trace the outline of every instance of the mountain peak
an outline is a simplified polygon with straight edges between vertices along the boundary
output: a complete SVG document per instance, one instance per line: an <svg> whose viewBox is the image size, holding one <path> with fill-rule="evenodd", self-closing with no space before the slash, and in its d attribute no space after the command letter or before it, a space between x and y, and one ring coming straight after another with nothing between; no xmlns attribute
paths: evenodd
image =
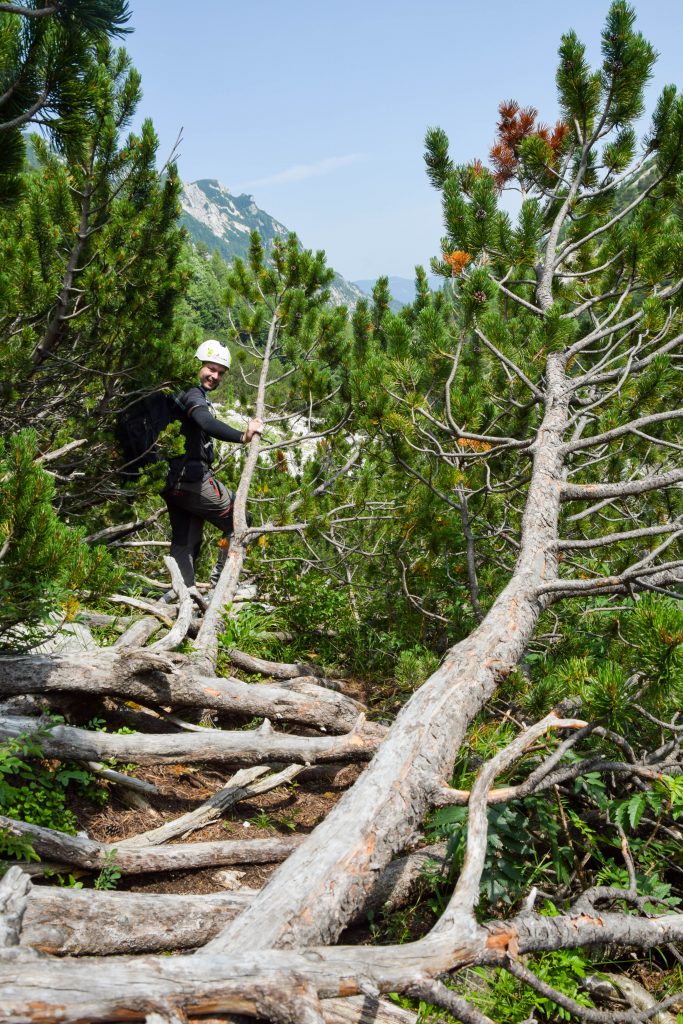
<svg viewBox="0 0 683 1024"><path fill-rule="evenodd" d="M258 207L253 196L245 194L235 195L225 186L215 179L200 179L190 183L184 183L180 199L182 209L181 220L194 242L203 242L211 251L218 251L229 264L237 257L247 257L250 233L256 229L260 236L267 256L271 252L275 237L289 235L289 229L270 215ZM362 290L336 274L331 289L333 302L338 305L343 304L353 308L363 296Z"/></svg>

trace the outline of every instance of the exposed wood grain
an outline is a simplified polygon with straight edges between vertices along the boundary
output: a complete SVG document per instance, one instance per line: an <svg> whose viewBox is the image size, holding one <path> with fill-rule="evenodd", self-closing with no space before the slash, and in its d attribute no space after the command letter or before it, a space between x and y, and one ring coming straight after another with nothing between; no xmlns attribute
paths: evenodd
<svg viewBox="0 0 683 1024"><path fill-rule="evenodd" d="M181 733L149 735L136 733L127 735L111 734L60 725L45 730L36 719L0 716L0 741L41 730L41 745L45 756L66 759L101 761L113 757L118 761L148 764L200 762L255 765L276 762L307 764L330 762L353 762L370 760L381 740L373 730L360 727L347 734L331 737L303 737L276 732L207 730L200 733Z"/></svg>
<svg viewBox="0 0 683 1024"><path fill-rule="evenodd" d="M116 648L98 651L96 655L79 655L66 658L18 656L0 659L0 695L64 693L73 692L96 695L117 696L144 704L176 708L202 708L248 717L263 714L274 721L287 720L322 728L330 732L345 732L352 728L364 707L348 696L325 688L302 684L293 688L270 684L249 684L237 679L198 676L182 657L176 656L174 661L147 651L121 652ZM142 629L141 623L158 623L153 619L142 619L130 629ZM128 644L125 633L120 639L122 647Z"/></svg>
<svg viewBox="0 0 683 1024"><path fill-rule="evenodd" d="M124 874L133 874L235 864L264 863L278 862L289 856L301 841L301 836L283 836L249 840L231 840L174 844L165 846L129 847L117 843L107 844L84 838L71 836L54 830L22 822L0 815L0 827L15 835L27 837L41 858L77 866L90 871L100 871L106 864L114 864Z"/></svg>

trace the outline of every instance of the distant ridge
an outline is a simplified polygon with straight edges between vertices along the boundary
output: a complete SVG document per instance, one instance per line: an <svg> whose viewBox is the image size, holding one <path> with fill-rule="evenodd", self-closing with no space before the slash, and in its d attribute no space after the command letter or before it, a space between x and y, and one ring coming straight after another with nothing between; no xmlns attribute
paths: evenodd
<svg viewBox="0 0 683 1024"><path fill-rule="evenodd" d="M258 207L252 195L241 194L237 196L215 179L202 179L191 183L184 183L181 195L181 223L185 226L194 242L203 242L211 251L217 251L229 262L248 253L249 235L255 228L261 237L266 254L270 253L276 236L286 236L290 229ZM333 302L338 305L347 305L352 309L365 294L356 286L339 275L335 275L331 288Z"/></svg>
<svg viewBox="0 0 683 1024"><path fill-rule="evenodd" d="M407 304L411 304L415 298L415 280L398 276L389 276L389 288L392 298L392 308L396 310ZM371 296L377 279L363 279L352 282L367 296ZM439 291L443 287L444 279L430 274L427 278L431 291Z"/></svg>

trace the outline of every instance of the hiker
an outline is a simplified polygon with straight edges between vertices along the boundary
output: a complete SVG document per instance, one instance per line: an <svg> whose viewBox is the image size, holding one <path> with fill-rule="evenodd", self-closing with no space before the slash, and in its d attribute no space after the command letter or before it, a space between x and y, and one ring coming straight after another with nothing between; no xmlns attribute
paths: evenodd
<svg viewBox="0 0 683 1024"><path fill-rule="evenodd" d="M180 396L184 414L181 427L185 440L185 454L169 459L170 468L163 495L167 504L172 530L171 555L176 561L187 587L195 587L195 567L201 547L204 521L212 523L223 533L219 554L210 578L212 587L217 582L227 556L228 539L233 531L233 496L212 473L214 448L212 439L248 444L254 435L263 432L262 419L250 419L244 434L217 419L206 394L217 389L231 362L231 353L220 342L210 339L200 345L194 356L201 361L197 384Z"/></svg>

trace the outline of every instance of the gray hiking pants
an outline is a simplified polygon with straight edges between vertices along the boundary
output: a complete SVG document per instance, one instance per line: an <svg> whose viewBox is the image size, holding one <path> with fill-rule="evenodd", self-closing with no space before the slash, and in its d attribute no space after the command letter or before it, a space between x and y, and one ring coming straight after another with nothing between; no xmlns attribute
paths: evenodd
<svg viewBox="0 0 683 1024"><path fill-rule="evenodd" d="M166 490L163 495L167 504L171 525L171 556L176 560L185 584L191 587L195 582L195 566L201 547L204 522L210 522L220 530L224 538L229 538L233 531L233 517L232 512L234 496L217 480L210 475L203 480L197 482L181 481L172 488ZM225 563L228 547L221 547L209 582L215 584Z"/></svg>

